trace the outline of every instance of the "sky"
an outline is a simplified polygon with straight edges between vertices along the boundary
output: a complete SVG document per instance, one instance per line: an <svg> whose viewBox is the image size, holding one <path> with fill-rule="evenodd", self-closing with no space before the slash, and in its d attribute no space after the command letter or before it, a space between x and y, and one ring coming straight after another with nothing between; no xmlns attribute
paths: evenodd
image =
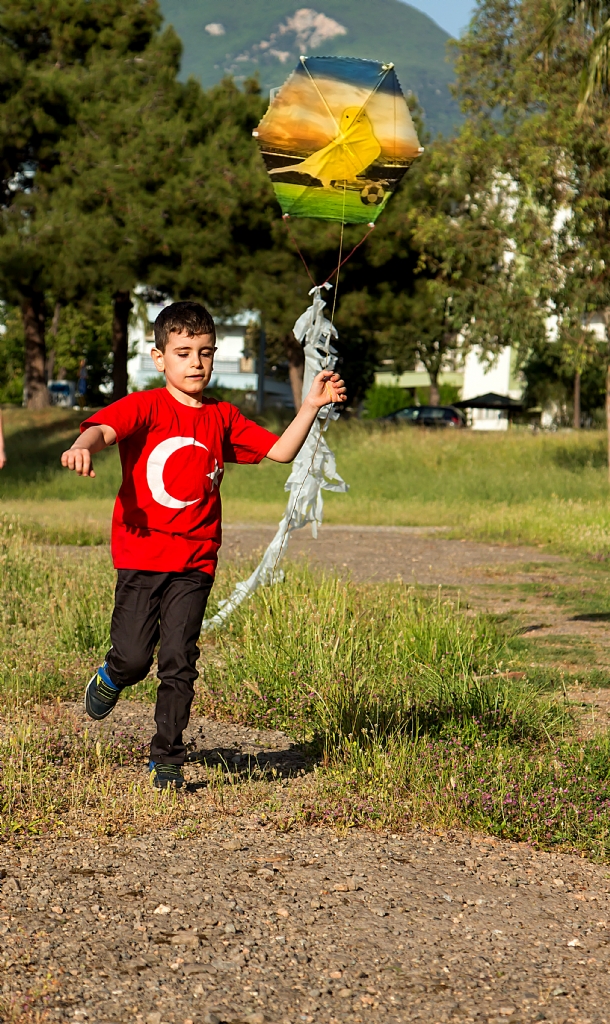
<svg viewBox="0 0 610 1024"><path fill-rule="evenodd" d="M426 13L451 35L457 37L467 25L474 10L475 6L474 0L406 0L410 5Z"/></svg>

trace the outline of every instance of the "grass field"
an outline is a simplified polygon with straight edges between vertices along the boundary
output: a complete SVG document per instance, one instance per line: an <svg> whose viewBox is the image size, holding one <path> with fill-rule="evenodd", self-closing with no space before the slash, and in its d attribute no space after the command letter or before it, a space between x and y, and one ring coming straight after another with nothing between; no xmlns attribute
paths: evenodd
<svg viewBox="0 0 610 1024"><path fill-rule="evenodd" d="M296 822L397 827L411 820L438 827L462 825L550 846L572 847L606 858L610 831L609 741L603 736L578 742L574 708L565 700L566 672L556 666L566 656L559 640L538 646L516 635L510 617L477 615L448 598L394 584L354 585L288 565L285 584L262 590L235 615L227 632L206 636L196 707L215 717L286 729L318 762L311 774L287 790L282 780L209 770L208 798L222 814L255 808L282 828ZM96 480L81 480L60 470L58 456L74 437L79 417L54 411L37 414L12 409L5 415L9 463L0 476L0 803L3 837L41 832L116 831L172 825L179 829L196 829L203 813L186 800L153 798L144 779L145 753L124 736L102 743L90 737L69 705L107 648L114 575L105 544L119 469L116 450L99 457ZM602 562L610 553L604 437L594 434L488 436L388 430L351 423L334 427L330 439L351 492L328 497L327 522L360 524L449 525L458 535L542 545L572 554L552 600L599 615L607 590ZM283 511L286 468L265 463L258 467L229 467L223 487L228 520L273 522ZM578 680L605 684L591 653L583 640ZM226 596L244 566L227 564L220 574L213 601ZM155 684L151 677L132 696L150 701Z"/></svg>
<svg viewBox="0 0 610 1024"><path fill-rule="evenodd" d="M352 422L330 426L329 441L336 453L339 471L350 485L350 493L326 495L325 522L337 524L376 525L438 525L451 527L457 535L511 543L522 542L601 561L610 556L610 510L606 463L606 438L599 432L530 435L520 431L497 435L463 432L427 432ZM98 543L107 538L113 499L121 479L117 450L107 451L96 459L97 479L83 481L60 469L59 455L77 433L78 415L56 411L35 414L19 409L5 412L8 464L0 476L0 508L41 526L40 536L72 543ZM285 503L284 484L289 470L265 460L259 467L228 467L223 485L224 514L227 522L274 522L280 519Z"/></svg>
<svg viewBox="0 0 610 1024"><path fill-rule="evenodd" d="M397 827L414 820L434 827L469 826L499 835L585 850L598 857L607 856L610 819L609 744L603 737L578 744L559 673L540 673L519 642L488 617L464 612L450 600L429 597L397 584L355 586L288 565L285 584L262 590L237 613L228 631L205 637L197 709L206 713L259 726L284 728L319 761L314 771L291 790L272 776L250 777L210 768L207 797L222 814L256 810L282 828L298 822ZM134 747L131 735L117 733L103 743L90 736L69 706L107 648L114 575L106 549L44 548L6 520L0 532L0 819L3 838L40 833L82 834L83 829L107 834L168 826L195 831L207 813L200 801L156 798L145 781L146 750ZM221 573L215 601L230 591L238 566ZM150 700L155 692L152 677L133 690L135 699Z"/></svg>

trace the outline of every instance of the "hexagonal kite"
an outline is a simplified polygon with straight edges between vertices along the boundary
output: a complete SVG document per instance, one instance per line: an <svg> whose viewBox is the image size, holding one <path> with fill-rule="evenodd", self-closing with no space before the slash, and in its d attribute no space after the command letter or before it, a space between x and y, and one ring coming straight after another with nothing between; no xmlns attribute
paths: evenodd
<svg viewBox="0 0 610 1024"><path fill-rule="evenodd" d="M255 134L284 217L310 217L347 224L369 224L369 232L413 160L422 152L411 116L392 64L342 57L301 57L299 65L274 97ZM339 415L331 406L319 413L294 464L286 486L290 496L277 532L250 578L240 582L215 616L204 622L204 629L223 625L234 609L262 583L277 582L282 577L278 567L292 532L310 522L314 537L323 514L322 491L347 491L347 486L337 472L335 458L324 437L328 424ZM305 366L302 397L306 396L316 373L323 369L334 369L339 354L332 343L337 337L335 325L325 317L323 291L331 287L330 282L347 260L342 259L343 230L342 226L337 268L324 283L311 289L312 304L295 323L294 336L304 347Z"/></svg>
<svg viewBox="0 0 610 1024"><path fill-rule="evenodd" d="M275 95L254 136L257 140L283 214L292 217L311 217L350 224L375 222L413 160L422 152L409 109L392 64L346 57L301 57L298 66Z"/></svg>

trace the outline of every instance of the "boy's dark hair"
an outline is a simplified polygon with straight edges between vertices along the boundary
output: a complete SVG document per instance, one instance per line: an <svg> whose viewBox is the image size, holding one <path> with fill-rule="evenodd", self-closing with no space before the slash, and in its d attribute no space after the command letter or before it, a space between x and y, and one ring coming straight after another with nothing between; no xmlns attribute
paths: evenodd
<svg viewBox="0 0 610 1024"><path fill-rule="evenodd" d="M209 312L202 304L192 301L179 301L171 304L163 309L156 319L154 325L155 346L160 352L164 352L169 339L170 333L185 333L190 337L197 335L212 334L215 338L215 326L213 318Z"/></svg>

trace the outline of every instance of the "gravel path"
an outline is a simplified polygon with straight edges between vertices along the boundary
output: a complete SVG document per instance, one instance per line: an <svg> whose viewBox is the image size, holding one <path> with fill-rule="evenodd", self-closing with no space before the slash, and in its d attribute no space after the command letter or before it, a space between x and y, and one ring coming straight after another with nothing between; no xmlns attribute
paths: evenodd
<svg viewBox="0 0 610 1024"><path fill-rule="evenodd" d="M538 549L522 546L511 547L443 538L443 528L330 526L323 525L314 541L308 528L296 531L291 537L287 553L287 558L307 561L312 565L350 576L358 582L376 582L400 579L407 583L460 586L493 581L495 569L503 569L504 582L510 582L506 575L506 567L520 568L520 563L561 563L564 559L544 553ZM220 554L222 560L249 557L265 549L278 527L230 524L223 527L223 543ZM519 579L525 583L529 576L519 572Z"/></svg>
<svg viewBox="0 0 610 1024"><path fill-rule="evenodd" d="M170 835L78 843L38 841L19 851L3 850L0 913L2 989L7 1000L32 991L44 995L49 1021L126 1022L181 1024L371 1021L550 1022L557 1024L600 1024L610 1018L609 870L569 856L535 853L530 848L453 833L441 837L420 831L400 837L350 833L345 839L319 828L279 835L247 820L198 839L178 840Z"/></svg>

